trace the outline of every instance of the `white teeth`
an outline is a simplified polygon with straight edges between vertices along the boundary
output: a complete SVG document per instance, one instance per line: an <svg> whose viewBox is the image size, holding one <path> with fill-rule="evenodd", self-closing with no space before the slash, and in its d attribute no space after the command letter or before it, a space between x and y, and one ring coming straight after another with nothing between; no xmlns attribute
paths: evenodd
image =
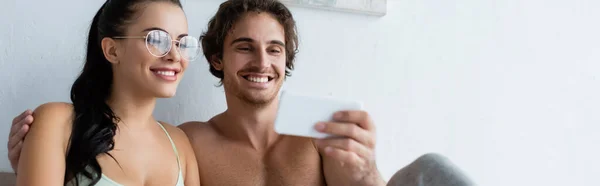
<svg viewBox="0 0 600 186"><path fill-rule="evenodd" d="M248 77L247 79L250 81L259 83L263 83L268 82L268 77Z"/></svg>
<svg viewBox="0 0 600 186"><path fill-rule="evenodd" d="M175 74L175 72L173 71L156 71L156 73L161 75L168 76L174 76Z"/></svg>

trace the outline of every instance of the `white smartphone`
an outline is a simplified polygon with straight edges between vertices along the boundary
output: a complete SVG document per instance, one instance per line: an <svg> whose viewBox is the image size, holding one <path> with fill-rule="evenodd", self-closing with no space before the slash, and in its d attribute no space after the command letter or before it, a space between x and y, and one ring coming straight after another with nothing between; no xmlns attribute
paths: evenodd
<svg viewBox="0 0 600 186"><path fill-rule="evenodd" d="M324 138L332 136L315 130L315 125L319 122L325 122L332 121L333 114L339 111L346 110L362 110L362 103L358 101L343 100L331 97L323 97L307 96L291 93L286 91L282 91L280 97L277 115L275 120L274 129L278 134L315 138Z"/></svg>

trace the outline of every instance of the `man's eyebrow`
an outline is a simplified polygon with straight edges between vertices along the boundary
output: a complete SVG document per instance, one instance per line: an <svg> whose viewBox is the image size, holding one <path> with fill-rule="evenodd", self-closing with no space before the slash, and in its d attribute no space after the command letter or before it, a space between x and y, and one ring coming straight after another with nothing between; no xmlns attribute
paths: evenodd
<svg viewBox="0 0 600 186"><path fill-rule="evenodd" d="M154 30L158 30L163 31L167 33L170 33L165 30L161 28L157 27L149 27L151 28L147 28L142 31L143 32L148 32ZM182 34L181 34L177 37L178 39L189 35L186 33Z"/></svg>
<svg viewBox="0 0 600 186"><path fill-rule="evenodd" d="M231 44L232 45L239 42L253 42L254 40L250 38L244 37L240 37L242 38L238 38L232 41Z"/></svg>
<svg viewBox="0 0 600 186"><path fill-rule="evenodd" d="M274 44L279 45L283 47L285 47L285 45L282 41L276 40L272 40L268 43L270 44Z"/></svg>
<svg viewBox="0 0 600 186"><path fill-rule="evenodd" d="M241 38L236 39L231 42L231 46L232 45L239 42L254 42L254 40L250 38L245 37L241 37ZM279 40L272 40L267 43L272 44L274 44L279 45L283 47L285 47L285 46L284 42L283 42Z"/></svg>

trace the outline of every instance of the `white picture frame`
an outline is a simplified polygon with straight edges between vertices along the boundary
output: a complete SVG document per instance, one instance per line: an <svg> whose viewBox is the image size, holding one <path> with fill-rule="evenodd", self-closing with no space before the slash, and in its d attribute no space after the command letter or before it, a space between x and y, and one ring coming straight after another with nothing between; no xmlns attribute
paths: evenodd
<svg viewBox="0 0 600 186"><path fill-rule="evenodd" d="M327 10L338 11L353 13L364 14L378 16L384 16L387 12L387 0L279 0L283 3L292 6L298 6L310 8L315 8Z"/></svg>

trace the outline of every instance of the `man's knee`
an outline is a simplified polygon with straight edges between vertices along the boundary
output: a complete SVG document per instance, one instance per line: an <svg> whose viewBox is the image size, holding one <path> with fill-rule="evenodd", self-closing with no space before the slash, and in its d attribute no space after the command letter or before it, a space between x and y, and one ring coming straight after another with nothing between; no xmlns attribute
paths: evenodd
<svg viewBox="0 0 600 186"><path fill-rule="evenodd" d="M428 153L418 158L409 165L396 172L388 183L388 186L470 186L475 185L464 173L447 158L439 154L433 153Z"/></svg>

